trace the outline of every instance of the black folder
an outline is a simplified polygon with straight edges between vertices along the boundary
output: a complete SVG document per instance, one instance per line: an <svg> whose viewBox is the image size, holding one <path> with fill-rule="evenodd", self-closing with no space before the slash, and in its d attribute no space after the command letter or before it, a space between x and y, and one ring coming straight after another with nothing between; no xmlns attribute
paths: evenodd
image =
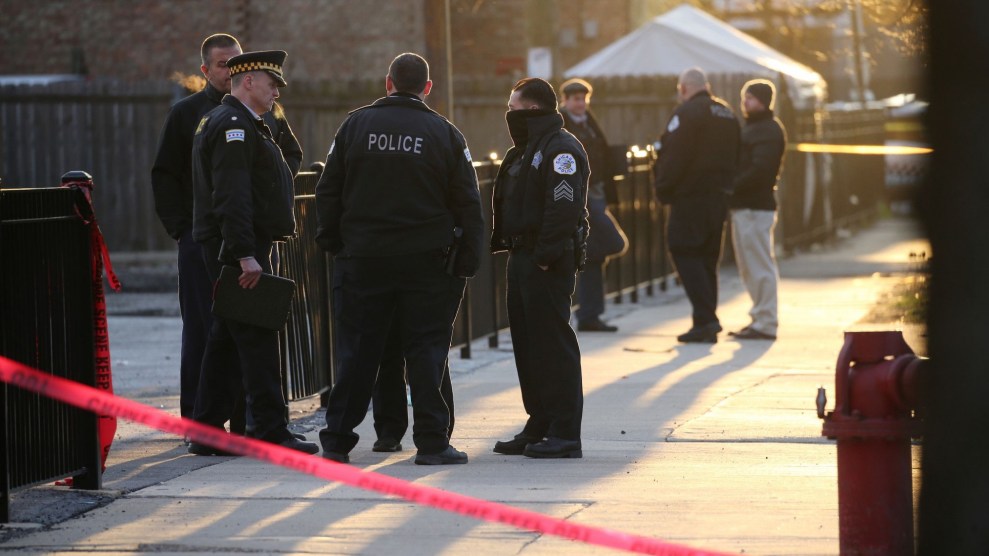
<svg viewBox="0 0 989 556"><path fill-rule="evenodd" d="M281 330L285 325L289 314L291 302L295 291L295 282L290 279L262 272L260 282L252 289L246 289L239 286L238 279L242 272L238 267L224 266L221 271L220 277L215 286L212 313L221 318L253 325L272 330Z"/></svg>

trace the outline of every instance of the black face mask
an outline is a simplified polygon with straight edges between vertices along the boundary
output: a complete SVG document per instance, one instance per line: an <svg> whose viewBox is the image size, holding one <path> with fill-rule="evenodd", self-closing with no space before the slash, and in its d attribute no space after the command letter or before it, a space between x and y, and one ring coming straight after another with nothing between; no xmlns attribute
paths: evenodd
<svg viewBox="0 0 989 556"><path fill-rule="evenodd" d="M515 146L522 146L526 144L528 137L528 120L526 112L530 112L530 110L511 110L506 113L506 120L512 141Z"/></svg>
<svg viewBox="0 0 989 556"><path fill-rule="evenodd" d="M533 109L524 109L520 110L511 110L506 113L506 120L512 140L514 145L518 147L524 146L527 142L528 138L528 122L530 118L545 116L553 113L553 110Z"/></svg>

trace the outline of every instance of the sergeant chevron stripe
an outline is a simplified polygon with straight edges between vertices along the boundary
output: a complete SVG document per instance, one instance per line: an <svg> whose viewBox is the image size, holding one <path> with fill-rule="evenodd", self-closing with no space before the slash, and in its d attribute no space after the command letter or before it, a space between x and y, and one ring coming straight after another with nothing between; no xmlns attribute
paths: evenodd
<svg viewBox="0 0 989 556"><path fill-rule="evenodd" d="M572 186L566 181L561 181L554 190L554 202L563 199L573 202L574 198L574 192Z"/></svg>

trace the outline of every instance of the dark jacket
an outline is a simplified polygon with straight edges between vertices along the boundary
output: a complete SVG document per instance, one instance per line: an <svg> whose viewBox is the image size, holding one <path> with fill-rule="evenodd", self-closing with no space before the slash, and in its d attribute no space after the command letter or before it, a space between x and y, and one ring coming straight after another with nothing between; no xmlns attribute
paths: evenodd
<svg viewBox="0 0 989 556"><path fill-rule="evenodd" d="M740 131L739 123L730 107L723 101L702 90L681 104L675 111L662 136L655 181L656 196L663 204L670 204L682 199L705 196L720 192L726 194L731 192L739 153Z"/></svg>
<svg viewBox="0 0 989 556"><path fill-rule="evenodd" d="M318 222L316 242L330 253L361 257L415 254L448 247L453 242L455 225L463 230L455 273L461 277L474 276L480 263L479 254L483 244L483 222L477 178L464 137L452 123L432 110L414 94L396 93L350 113L337 131L315 191Z"/></svg>
<svg viewBox="0 0 989 556"><path fill-rule="evenodd" d="M786 136L782 123L775 118L771 110L749 114L741 133L741 149L739 167L734 180L734 191L729 203L729 207L771 211L776 209L777 205L774 192L785 152Z"/></svg>
<svg viewBox="0 0 989 556"><path fill-rule="evenodd" d="M152 170L151 179L156 211L168 234L175 239L192 228L193 214L192 168L191 157L193 138L196 127L204 115L219 105L224 95L208 83L204 89L175 103L170 110L160 134L157 153Z"/></svg>
<svg viewBox="0 0 989 556"><path fill-rule="evenodd" d="M205 114L220 105L224 95L207 82L205 88L176 102L169 111L159 137L158 148L152 171L151 179L156 211L167 233L175 239L193 227L193 202L191 153L194 133L199 122ZM275 135L276 142L282 150L294 176L300 168L303 154L301 147L279 107L274 111L266 113L263 117ZM277 117L274 112L281 113Z"/></svg>
<svg viewBox="0 0 989 556"><path fill-rule="evenodd" d="M609 204L617 204L618 200L617 191L615 187L614 177L620 168L612 168L612 153L606 137L592 111L588 109L586 113L587 119L585 123L581 124L576 123L573 118L565 108L561 108L560 112L564 119L564 128L576 137L582 144L587 155L590 170L589 189L589 197L596 197L604 196Z"/></svg>
<svg viewBox="0 0 989 556"><path fill-rule="evenodd" d="M232 264L242 258L255 256L255 246L260 243L287 238L295 234L293 179L289 168L264 121L256 118L237 98L227 94L221 105L204 116L195 132L192 155L193 186L195 195L193 237L198 243L222 238L220 261Z"/></svg>
<svg viewBox="0 0 989 556"><path fill-rule="evenodd" d="M532 244L536 264L546 266L552 264L569 249L573 249L573 237L578 228L583 227L587 231L587 214L586 205L589 168L584 148L572 134L563 129L563 118L557 111L527 110L508 112L509 127L515 144L506 154L497 176L493 193L493 219L492 252L498 252L509 248L514 237Z"/></svg>

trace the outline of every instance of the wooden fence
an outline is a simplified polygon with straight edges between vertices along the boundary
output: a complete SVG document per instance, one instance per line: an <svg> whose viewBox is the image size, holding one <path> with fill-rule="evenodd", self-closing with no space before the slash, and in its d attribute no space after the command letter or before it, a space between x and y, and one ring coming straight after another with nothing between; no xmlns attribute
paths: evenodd
<svg viewBox="0 0 989 556"><path fill-rule="evenodd" d="M124 83L105 81L78 81L39 86L0 86L0 187L40 187L57 185L59 177L68 170L82 169L95 176L95 200L108 246L115 251L174 250L174 242L164 232L154 211L150 174L160 129L171 102L177 101L176 86L168 82ZM789 230L787 248L822 239L842 223L835 219L837 205L856 203L869 210L883 195L882 157L827 156L790 152L781 189L781 228ZM676 104L674 77L596 80L592 106L611 143L642 146L656 141ZM293 82L282 98L290 122L305 151L304 166L323 160L335 131L350 110L369 103L383 94L383 79L373 81ZM483 159L493 152L501 156L510 145L504 117L511 81L499 78L481 81L456 81L453 120L464 133L475 159ZM793 112L783 98L781 113L789 131L791 143L828 140L851 143L879 141L882 133L882 112L835 114L820 112ZM736 106L745 75L712 76L713 91Z"/></svg>

